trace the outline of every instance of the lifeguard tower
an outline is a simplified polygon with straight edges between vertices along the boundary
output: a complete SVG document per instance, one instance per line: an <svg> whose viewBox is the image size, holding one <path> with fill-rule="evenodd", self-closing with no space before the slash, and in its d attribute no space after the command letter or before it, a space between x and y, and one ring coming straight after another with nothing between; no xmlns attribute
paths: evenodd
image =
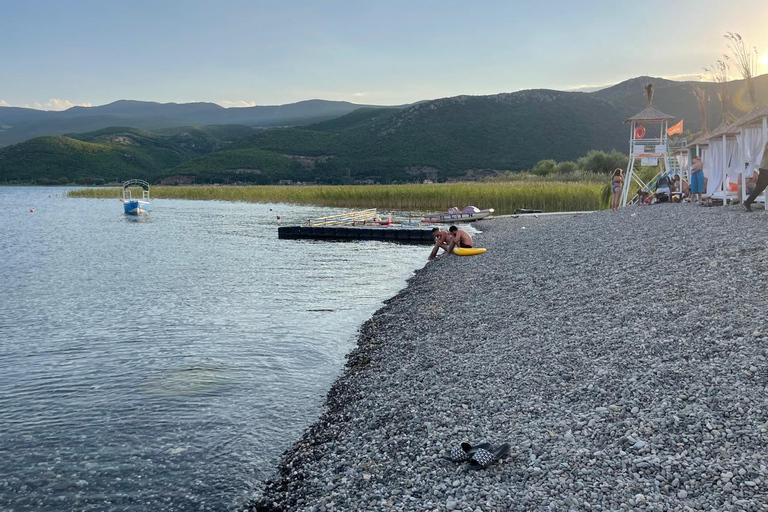
<svg viewBox="0 0 768 512"><path fill-rule="evenodd" d="M675 117L662 112L652 106L653 92L653 85L649 83L645 87L648 106L641 112L627 119L624 124L631 124L631 133L629 159L623 187L620 205L625 206L632 203L635 198L635 189L641 188L650 192L662 176L667 175L681 174L681 179L683 179L679 163L671 150L668 136L669 124ZM659 170L654 178L648 183L643 182L634 171L634 165L638 159L641 166L657 166Z"/></svg>

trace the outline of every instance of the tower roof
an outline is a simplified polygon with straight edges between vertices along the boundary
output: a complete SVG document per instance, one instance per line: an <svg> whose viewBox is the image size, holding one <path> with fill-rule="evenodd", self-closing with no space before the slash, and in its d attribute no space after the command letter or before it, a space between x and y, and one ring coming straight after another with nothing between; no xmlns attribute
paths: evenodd
<svg viewBox="0 0 768 512"><path fill-rule="evenodd" d="M648 107L639 113L625 120L625 123L629 123L635 121L661 121L677 119L675 117L664 113L652 106L648 106Z"/></svg>

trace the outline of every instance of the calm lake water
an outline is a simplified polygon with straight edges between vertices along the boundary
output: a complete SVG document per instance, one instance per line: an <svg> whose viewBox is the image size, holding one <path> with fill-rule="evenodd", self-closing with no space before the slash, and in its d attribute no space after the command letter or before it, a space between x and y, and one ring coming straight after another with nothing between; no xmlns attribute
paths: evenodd
<svg viewBox="0 0 768 512"><path fill-rule="evenodd" d="M122 205L116 200L68 199L63 188L0 188L0 291L0 510L232 510L243 504L258 483L271 475L281 455L320 414L326 391L343 369L344 356L354 345L357 328L387 299L405 286L405 280L425 263L430 247L373 242L330 243L277 240L276 214L282 215L284 224L303 223L307 218L334 212L327 209L280 205L164 200L153 200L151 216L143 222L122 215Z"/></svg>

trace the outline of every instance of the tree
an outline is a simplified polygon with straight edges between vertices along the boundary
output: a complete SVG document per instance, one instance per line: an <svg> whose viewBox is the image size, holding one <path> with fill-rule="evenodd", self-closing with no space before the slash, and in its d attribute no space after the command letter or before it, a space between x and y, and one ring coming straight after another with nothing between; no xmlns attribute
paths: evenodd
<svg viewBox="0 0 768 512"><path fill-rule="evenodd" d="M542 160L535 164L531 171L533 173L540 176L545 176L551 174L555 172L555 168L557 164L554 159L549 159L545 160Z"/></svg>
<svg viewBox="0 0 768 512"><path fill-rule="evenodd" d="M698 85L692 86L692 92L696 99L697 105L700 115L702 129L702 133L707 133L706 114L706 105L708 101L708 95L705 89L704 89Z"/></svg>
<svg viewBox="0 0 768 512"><path fill-rule="evenodd" d="M597 150L590 150L587 154L577 160L577 167L585 171L604 174L610 174L617 168L625 168L628 159L627 155L616 150L607 153Z"/></svg>
<svg viewBox="0 0 768 512"><path fill-rule="evenodd" d="M648 103L648 107L652 106L654 91L654 87L653 82L648 82L644 87L644 92Z"/></svg>
<svg viewBox="0 0 768 512"><path fill-rule="evenodd" d="M757 104L755 86L753 78L755 73L756 63L757 49L753 47L749 49L742 38L738 33L727 32L724 36L729 42L728 48L731 52L735 66L746 82L751 103L753 109L757 108ZM732 60L727 54L723 54L724 59Z"/></svg>
<svg viewBox="0 0 768 512"><path fill-rule="evenodd" d="M567 161L563 162L559 162L555 168L555 173L562 175L566 174L570 174L577 170L578 168L576 163L571 161Z"/></svg>
<svg viewBox="0 0 768 512"><path fill-rule="evenodd" d="M716 85L718 99L720 100L722 109L722 122L725 123L729 122L730 118L728 111L729 103L730 99L728 87L729 79L729 66L725 61L719 60L713 65L702 69L709 74L711 79Z"/></svg>

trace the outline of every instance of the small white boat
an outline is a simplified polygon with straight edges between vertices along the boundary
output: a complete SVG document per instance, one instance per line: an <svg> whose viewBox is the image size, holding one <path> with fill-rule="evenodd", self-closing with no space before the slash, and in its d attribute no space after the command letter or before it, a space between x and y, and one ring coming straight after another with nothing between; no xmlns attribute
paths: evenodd
<svg viewBox="0 0 768 512"><path fill-rule="evenodd" d="M149 200L150 196L149 191L149 186L148 182L142 180L134 179L123 183L122 197L121 200L124 206L124 212L128 215L132 215L149 214ZM142 199L133 199L131 193L130 188L139 186L142 190Z"/></svg>
<svg viewBox="0 0 768 512"><path fill-rule="evenodd" d="M455 207L450 208L447 212L438 214L425 214L423 217L422 222L427 223L443 223L466 222L471 222L483 219L489 217L494 211L494 209L487 209L481 210L473 206L468 206L461 210Z"/></svg>

